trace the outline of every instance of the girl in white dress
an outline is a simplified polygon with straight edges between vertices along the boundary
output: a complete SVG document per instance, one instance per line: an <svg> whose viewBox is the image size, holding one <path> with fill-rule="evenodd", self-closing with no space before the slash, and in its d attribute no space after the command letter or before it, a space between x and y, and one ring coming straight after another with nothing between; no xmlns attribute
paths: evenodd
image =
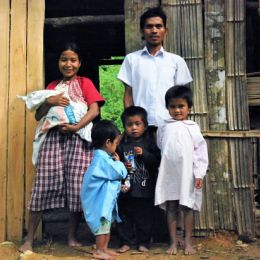
<svg viewBox="0 0 260 260"><path fill-rule="evenodd" d="M155 205L159 205L162 209L166 210L168 226L171 240L171 245L167 252L169 254L177 254L177 248L176 225L177 214L179 209L184 212L184 226L185 230L184 253L187 255L196 253L191 244L193 221L193 210L199 211L201 206L202 198L202 191L203 179L206 173L208 165L208 160L207 145L201 133L198 125L193 121L188 119L188 115L192 105L192 94L191 89L187 86L176 86L169 89L166 93L165 98L166 106L170 115L169 119L165 121L163 125L158 128L157 137L158 146L161 150L162 157L156 186L155 197Z"/></svg>

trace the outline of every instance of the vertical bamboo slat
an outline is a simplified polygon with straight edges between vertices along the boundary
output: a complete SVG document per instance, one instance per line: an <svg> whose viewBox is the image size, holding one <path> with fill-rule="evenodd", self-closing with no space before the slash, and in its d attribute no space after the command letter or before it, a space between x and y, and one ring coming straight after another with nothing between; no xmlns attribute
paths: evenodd
<svg viewBox="0 0 260 260"><path fill-rule="evenodd" d="M249 117L247 96L246 85L246 64L245 59L246 55L245 32L245 1L243 0L234 1L232 0L225 1L226 15L226 20L225 55L227 78L227 86L226 84L227 92L228 123L228 125L230 130L249 130Z"/></svg>
<svg viewBox="0 0 260 260"><path fill-rule="evenodd" d="M159 4L159 0L125 0L124 2L125 16L125 39L126 53L131 53L129 52L135 51L141 48L142 46L142 42L140 32L140 27L139 25L140 17L145 10L150 7L158 6Z"/></svg>
<svg viewBox="0 0 260 260"><path fill-rule="evenodd" d="M0 87L0 120L1 124L0 145L0 152L1 156L0 163L0 198L1 196L0 205L0 242L4 241L6 238L6 222L7 212L6 203L7 195L6 197L7 187L7 147L8 143L7 136L7 129L8 119L7 115L8 105L8 97L9 75L9 46L10 16L9 18L10 9L9 0L0 0L0 22L1 26L0 39L1 44L0 53L0 62L1 66L0 81L1 82Z"/></svg>
<svg viewBox="0 0 260 260"><path fill-rule="evenodd" d="M39 89L44 89L44 83L43 52L44 54L43 45L43 35L45 12L44 14L45 6L45 0L39 0L36 1L32 0L28 0L28 12L27 35L27 93ZM32 144L35 133L36 121L34 117L34 113L27 110L26 111L25 150L25 209L24 207L25 215L25 222L26 228L28 225L28 212L27 208L28 202L30 198L31 188L34 177L35 170L32 164ZM38 235L39 237L41 232L39 230Z"/></svg>
<svg viewBox="0 0 260 260"><path fill-rule="evenodd" d="M168 20L168 29L169 31L165 41L165 48L169 51L177 54L183 57L186 61L191 72L193 79L192 83L194 104L192 111L192 119L198 123L203 130L208 129L207 104L207 98L205 77L204 58L204 53L202 11L202 4L200 0L162 0L161 4L167 14Z"/></svg>
<svg viewBox="0 0 260 260"><path fill-rule="evenodd" d="M11 5L12 9L11 16L10 47L10 76L9 95L8 120L8 156L7 160L8 168L7 188L8 192L7 209L7 239L21 239L22 237L24 198L24 151L25 107L23 103L18 101L16 95L20 94L25 94L26 90L26 12L27 8L26 4L26 0L12 0Z"/></svg>

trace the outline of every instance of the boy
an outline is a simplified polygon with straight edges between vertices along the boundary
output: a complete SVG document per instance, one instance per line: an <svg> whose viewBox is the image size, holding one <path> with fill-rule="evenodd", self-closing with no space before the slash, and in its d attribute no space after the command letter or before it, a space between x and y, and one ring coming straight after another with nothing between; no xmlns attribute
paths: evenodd
<svg viewBox="0 0 260 260"><path fill-rule="evenodd" d="M152 135L147 130L148 125L147 118L147 112L142 107L134 106L126 108L121 117L125 131L117 151L121 159L125 157L124 161L130 175L130 188L128 189L123 185L123 190L126 193L121 193L119 199L119 214L123 222L118 225L118 230L121 246L117 251L121 253L128 251L132 245L134 236L136 239L138 250L142 252L148 251L151 237L151 231L153 220L151 212L154 210L154 192L156 180L158 172L158 168L160 161L160 152ZM127 158L128 155L134 155L134 166L129 165Z"/></svg>

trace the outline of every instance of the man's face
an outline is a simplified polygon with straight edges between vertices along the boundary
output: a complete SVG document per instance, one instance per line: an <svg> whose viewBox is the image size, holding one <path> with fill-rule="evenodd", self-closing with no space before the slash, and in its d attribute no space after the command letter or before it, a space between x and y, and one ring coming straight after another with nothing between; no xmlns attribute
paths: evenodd
<svg viewBox="0 0 260 260"><path fill-rule="evenodd" d="M161 17L153 17L146 19L144 26L144 27L141 32L147 45L149 46L153 46L154 47L162 45L163 39L167 32L167 28L164 25L163 21Z"/></svg>

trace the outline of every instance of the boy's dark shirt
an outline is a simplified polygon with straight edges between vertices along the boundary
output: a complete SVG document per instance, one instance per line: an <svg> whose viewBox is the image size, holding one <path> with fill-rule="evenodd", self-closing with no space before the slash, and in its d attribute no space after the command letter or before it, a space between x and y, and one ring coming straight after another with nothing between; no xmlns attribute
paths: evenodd
<svg viewBox="0 0 260 260"><path fill-rule="evenodd" d="M134 147L138 146L143 149L143 154L135 156L136 171L131 174L131 186L129 191L125 193L121 192L120 196L124 197L125 196L144 198L154 198L155 187L161 156L160 151L155 142L154 138L147 133L146 132L143 136L136 140L131 139L124 134L124 135L117 149L117 153L119 154L121 161L125 162L124 153L130 151L130 150L134 151Z"/></svg>

